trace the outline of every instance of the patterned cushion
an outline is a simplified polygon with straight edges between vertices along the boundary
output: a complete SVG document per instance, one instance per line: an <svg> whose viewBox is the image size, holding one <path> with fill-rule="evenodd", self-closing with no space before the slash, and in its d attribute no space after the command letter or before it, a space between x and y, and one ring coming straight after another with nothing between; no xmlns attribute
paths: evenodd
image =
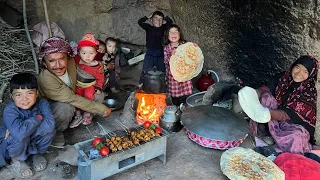
<svg viewBox="0 0 320 180"><path fill-rule="evenodd" d="M228 149L239 146L245 139L247 136L247 135L244 137L243 138L231 141L227 141L217 140L206 138L202 136L200 136L190 131L186 128L184 128L185 133L188 135L189 139L190 139L200 145L204 147L210 148L223 150Z"/></svg>
<svg viewBox="0 0 320 180"><path fill-rule="evenodd" d="M242 147L237 147L228 150L223 153L220 160L220 164L222 172L231 180L284 180L285 176L284 172L271 161L267 158L257 153L251 149L241 148Z"/></svg>

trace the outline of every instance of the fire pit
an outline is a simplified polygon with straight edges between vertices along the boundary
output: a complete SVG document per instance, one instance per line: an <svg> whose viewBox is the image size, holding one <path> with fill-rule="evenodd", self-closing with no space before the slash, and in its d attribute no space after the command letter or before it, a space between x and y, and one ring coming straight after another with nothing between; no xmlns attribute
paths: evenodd
<svg viewBox="0 0 320 180"><path fill-rule="evenodd" d="M167 105L172 105L171 97L166 94L158 93L156 94L146 93L142 91L133 91L125 103L123 111L118 119L113 119L119 127L115 127L114 129L122 129L117 131L112 131L102 127L98 122L98 124L103 130L105 136L103 136L104 142L109 148L111 153L105 157L93 158L95 159L90 158L90 150L94 149L92 143L93 139L75 144L75 146L78 151L78 180L103 179L149 160L158 157L165 165L166 161L166 148L168 132L158 126L160 117ZM120 147L116 150L107 145L112 138L119 137L124 138L132 136L132 131L138 132L145 128L141 125L145 120L149 120L158 128L162 129L162 134L153 136L149 138L140 139L139 142L125 148ZM132 143L133 139L131 139Z"/></svg>
<svg viewBox="0 0 320 180"><path fill-rule="evenodd" d="M136 120L138 124L142 124L147 120L156 124L159 125L160 116L162 115L167 104L166 100L167 96L166 94L151 94L142 92L138 92L134 95L138 100L138 105L136 111Z"/></svg>
<svg viewBox="0 0 320 180"><path fill-rule="evenodd" d="M168 94L164 93L148 93L141 91L133 91L125 103L123 111L120 117L121 120L128 123L135 122L138 124L143 124L143 122L147 120L159 125L160 116L161 116L164 111L165 107L173 104L171 98Z"/></svg>

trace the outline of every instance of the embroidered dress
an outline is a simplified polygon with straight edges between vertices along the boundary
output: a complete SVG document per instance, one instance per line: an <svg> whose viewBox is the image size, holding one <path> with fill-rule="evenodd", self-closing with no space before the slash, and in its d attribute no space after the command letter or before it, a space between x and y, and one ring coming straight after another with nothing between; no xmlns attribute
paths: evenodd
<svg viewBox="0 0 320 180"><path fill-rule="evenodd" d="M317 62L313 57L307 56L302 56L293 63L289 71L280 74L281 76L276 78L277 82L269 83L267 92L262 93L261 98L261 105L270 109L276 109L285 112L290 118L290 120L284 121L285 120L272 119L268 123L268 128L272 137L275 141L277 146L284 152L287 152L301 154L312 151L311 143L314 144L314 134L316 122L316 103L317 95L315 85L315 81L318 68ZM291 72L297 63L303 65L308 71L308 79L301 82L294 82ZM250 130L253 135L257 134L257 124L250 120Z"/></svg>

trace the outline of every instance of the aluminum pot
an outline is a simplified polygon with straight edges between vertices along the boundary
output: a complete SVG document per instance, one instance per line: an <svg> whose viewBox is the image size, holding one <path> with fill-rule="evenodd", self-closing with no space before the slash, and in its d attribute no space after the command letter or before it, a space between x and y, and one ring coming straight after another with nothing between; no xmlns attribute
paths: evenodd
<svg viewBox="0 0 320 180"><path fill-rule="evenodd" d="M176 126L178 121L179 121L179 117L177 113L178 108L174 105L170 106L166 106L163 113L160 118L160 126L170 132L172 132Z"/></svg>

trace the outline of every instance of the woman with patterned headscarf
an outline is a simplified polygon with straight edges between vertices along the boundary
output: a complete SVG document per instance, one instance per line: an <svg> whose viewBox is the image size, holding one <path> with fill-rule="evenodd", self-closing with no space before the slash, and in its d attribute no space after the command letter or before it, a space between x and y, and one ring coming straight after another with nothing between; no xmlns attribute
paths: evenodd
<svg viewBox="0 0 320 180"><path fill-rule="evenodd" d="M270 120L267 124L266 133L267 136L271 136L274 140L276 144L283 152L287 152L303 154L312 150L312 146L315 142L314 135L316 120L316 106L317 94L315 84L318 69L317 60L310 56L302 56L293 63L288 71L281 73L275 77L264 86L258 89L258 93L260 96L261 105L268 109L270 113ZM250 121L251 130L251 134L258 135L252 130L256 130L257 124L253 118L254 121Z"/></svg>

